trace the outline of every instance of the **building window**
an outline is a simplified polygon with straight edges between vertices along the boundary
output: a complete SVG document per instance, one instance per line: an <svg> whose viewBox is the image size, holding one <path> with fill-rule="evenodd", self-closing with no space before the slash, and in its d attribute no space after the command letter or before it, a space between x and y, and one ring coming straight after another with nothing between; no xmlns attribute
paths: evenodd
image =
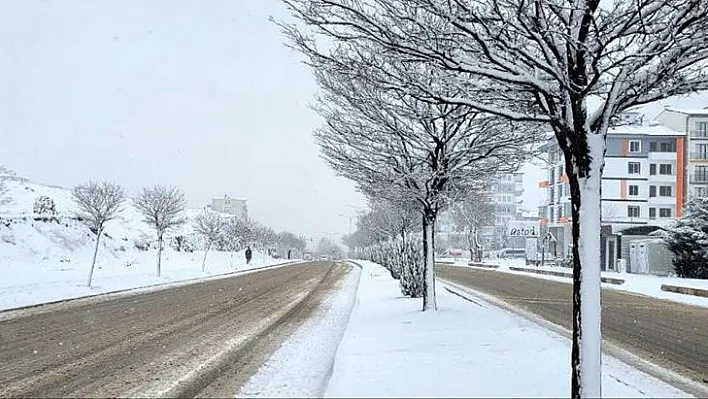
<svg viewBox="0 0 708 399"><path fill-rule="evenodd" d="M640 217L640 207L638 206L629 205L627 208L627 213L630 218Z"/></svg>
<svg viewBox="0 0 708 399"><path fill-rule="evenodd" d="M632 196L638 196L639 194L639 186L637 185L630 185L629 188L629 195Z"/></svg>
<svg viewBox="0 0 708 399"><path fill-rule="evenodd" d="M659 189L659 196L664 197L671 197L672 195L672 187L670 186L660 186Z"/></svg>
<svg viewBox="0 0 708 399"><path fill-rule="evenodd" d="M638 162L629 162L628 165L628 174L640 174L641 172L641 164Z"/></svg>
<svg viewBox="0 0 708 399"><path fill-rule="evenodd" d="M649 189L649 197L656 197L656 186L650 186Z"/></svg>
<svg viewBox="0 0 708 399"><path fill-rule="evenodd" d="M660 143L660 152L676 152L676 143L675 141L671 141L669 142L664 142Z"/></svg>
<svg viewBox="0 0 708 399"><path fill-rule="evenodd" d="M630 140L629 143L629 152L632 153L636 153L641 152L641 141L637 140Z"/></svg>
<svg viewBox="0 0 708 399"><path fill-rule="evenodd" d="M657 152L657 142L650 142L650 152Z"/></svg>
<svg viewBox="0 0 708 399"><path fill-rule="evenodd" d="M696 125L696 130L697 136L704 137L708 136L708 122L703 121L705 122L697 122Z"/></svg>
<svg viewBox="0 0 708 399"><path fill-rule="evenodd" d="M651 219L655 219L656 217L656 208L652 207L650 207L649 210L649 218Z"/></svg>
<svg viewBox="0 0 708 399"><path fill-rule="evenodd" d="M695 154L694 158L703 160L708 159L708 144L697 144L696 148L697 150L696 154Z"/></svg>
<svg viewBox="0 0 708 399"><path fill-rule="evenodd" d="M708 189L705 187L695 187L694 191L694 195L697 197L704 197L708 196Z"/></svg>
<svg viewBox="0 0 708 399"><path fill-rule="evenodd" d="M708 182L708 167L706 166L696 166L695 169L695 173L694 180L699 183L704 183Z"/></svg>
<svg viewBox="0 0 708 399"><path fill-rule="evenodd" d="M672 217L672 212L671 208L660 208L659 211L659 216L662 218L668 218Z"/></svg>
<svg viewBox="0 0 708 399"><path fill-rule="evenodd" d="M672 175L672 164L660 164L659 167L659 174L662 175Z"/></svg>

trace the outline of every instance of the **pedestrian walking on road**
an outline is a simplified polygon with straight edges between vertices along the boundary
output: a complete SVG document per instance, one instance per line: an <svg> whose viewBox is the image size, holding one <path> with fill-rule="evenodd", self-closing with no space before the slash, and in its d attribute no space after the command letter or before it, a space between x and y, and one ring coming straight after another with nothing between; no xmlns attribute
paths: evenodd
<svg viewBox="0 0 708 399"><path fill-rule="evenodd" d="M245 255L247 264L249 264L252 258L252 251L250 247L251 246L248 246L245 252Z"/></svg>
<svg viewBox="0 0 708 399"><path fill-rule="evenodd" d="M288 250L287 255L287 259L290 260L291 258L291 250Z"/></svg>

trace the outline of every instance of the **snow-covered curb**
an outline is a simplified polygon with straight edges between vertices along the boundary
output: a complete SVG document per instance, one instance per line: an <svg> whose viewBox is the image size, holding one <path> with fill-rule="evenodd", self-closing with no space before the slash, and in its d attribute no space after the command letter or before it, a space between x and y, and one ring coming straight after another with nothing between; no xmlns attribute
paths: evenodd
<svg viewBox="0 0 708 399"><path fill-rule="evenodd" d="M323 302L319 310L282 345L240 391L237 396L250 397L322 397L331 374L336 353L356 300L361 268L357 264L342 282L342 287L328 296Z"/></svg>

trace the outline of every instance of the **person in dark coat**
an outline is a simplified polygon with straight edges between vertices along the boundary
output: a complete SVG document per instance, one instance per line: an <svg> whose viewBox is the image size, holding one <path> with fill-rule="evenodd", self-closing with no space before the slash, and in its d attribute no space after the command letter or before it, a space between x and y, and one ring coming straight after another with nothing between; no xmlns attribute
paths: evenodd
<svg viewBox="0 0 708 399"><path fill-rule="evenodd" d="M249 264L252 258L252 251L250 247L251 246L248 246L245 252L245 255L247 264Z"/></svg>
<svg viewBox="0 0 708 399"><path fill-rule="evenodd" d="M291 258L291 250L288 250L287 255L287 259L290 260Z"/></svg>

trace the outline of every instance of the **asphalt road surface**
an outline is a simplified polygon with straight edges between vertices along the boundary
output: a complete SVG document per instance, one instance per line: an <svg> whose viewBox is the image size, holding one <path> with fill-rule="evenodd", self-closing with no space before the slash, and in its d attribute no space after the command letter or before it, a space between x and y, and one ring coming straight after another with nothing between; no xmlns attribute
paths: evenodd
<svg viewBox="0 0 708 399"><path fill-rule="evenodd" d="M708 309L648 297L609 289L602 289L602 332L605 340L618 345L643 358L677 372L697 382L708 383ZM508 303L531 312L565 328L572 329L571 284L514 274L464 267L438 265L436 269L439 277L469 288L494 296Z"/></svg>
<svg viewBox="0 0 708 399"><path fill-rule="evenodd" d="M60 306L54 310L25 314L0 321L0 397L26 397L205 396L218 397L233 396L292 332L307 319L329 293L339 288L352 267L330 262L313 262L257 272L97 302Z"/></svg>

